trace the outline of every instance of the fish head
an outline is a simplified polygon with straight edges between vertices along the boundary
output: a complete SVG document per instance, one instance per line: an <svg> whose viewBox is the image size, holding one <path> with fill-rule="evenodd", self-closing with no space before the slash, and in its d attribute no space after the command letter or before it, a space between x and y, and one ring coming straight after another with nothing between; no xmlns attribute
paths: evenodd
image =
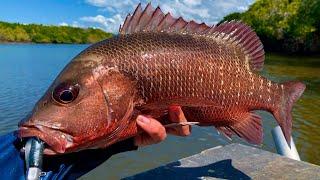
<svg viewBox="0 0 320 180"><path fill-rule="evenodd" d="M85 149L99 148L105 146L116 138L114 134L122 129L118 129L128 123L123 121L124 117L128 119L128 111L129 97L127 92L121 91L121 84L117 81L121 81L115 73L109 72L105 72L106 69L96 65L90 61L83 61L77 60L71 62L60 74L40 100L36 104L30 115L20 122L18 133L21 138L32 137L38 137L46 143L47 147L44 154L57 154L73 152ZM112 135L113 139L108 138Z"/></svg>

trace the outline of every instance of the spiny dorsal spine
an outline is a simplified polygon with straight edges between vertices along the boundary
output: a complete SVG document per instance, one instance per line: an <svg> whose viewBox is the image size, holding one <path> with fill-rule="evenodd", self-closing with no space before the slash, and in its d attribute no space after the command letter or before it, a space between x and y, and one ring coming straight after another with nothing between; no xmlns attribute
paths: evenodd
<svg viewBox="0 0 320 180"><path fill-rule="evenodd" d="M235 21L225 22L211 27L203 23L199 24L194 21L185 21L182 17L174 18L170 13L164 14L161 10L159 6L154 10L149 2L143 11L141 4L139 4L132 15L128 14L123 24L119 30L120 35L127 34L146 32L156 32L173 33L203 36L208 37L212 39L226 43L235 45L242 50L245 55L248 62L243 62L249 65L249 69L252 71L258 71L262 70L264 62L264 51L263 46L259 38L253 30L247 25L240 21Z"/></svg>

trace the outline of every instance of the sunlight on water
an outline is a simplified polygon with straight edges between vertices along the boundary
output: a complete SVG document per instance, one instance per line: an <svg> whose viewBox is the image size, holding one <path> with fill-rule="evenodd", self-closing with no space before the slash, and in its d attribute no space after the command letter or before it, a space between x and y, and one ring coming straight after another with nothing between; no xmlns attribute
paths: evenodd
<svg viewBox="0 0 320 180"><path fill-rule="evenodd" d="M4 134L16 129L19 121L31 110L33 106L61 70L73 57L88 45L0 45L0 135ZM275 81L300 80L306 83L307 89L303 96L294 107L293 114L293 136L302 159L316 164L320 164L320 151L319 153L320 142L320 60L316 57L307 58L303 57L289 57L273 55L267 56L265 70L261 73L265 76ZM99 167L83 178L98 179L104 178L117 179L131 175L200 152L205 149L220 145L232 143L225 138L221 136L211 127L204 128L194 127L192 135L188 137L175 137L171 136L165 141L159 144L147 147L141 148L137 151L129 152L116 155ZM261 147L269 151L275 152L274 146L270 130L277 124L270 113L263 112L257 112L263 117L264 133L264 141ZM233 142L239 142L247 144L238 138L234 138Z"/></svg>

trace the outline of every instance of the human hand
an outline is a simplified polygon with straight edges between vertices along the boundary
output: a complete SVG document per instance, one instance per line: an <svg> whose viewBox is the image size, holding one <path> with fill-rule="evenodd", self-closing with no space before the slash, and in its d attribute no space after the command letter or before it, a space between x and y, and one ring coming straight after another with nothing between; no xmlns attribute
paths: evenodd
<svg viewBox="0 0 320 180"><path fill-rule="evenodd" d="M191 126L188 125L184 126L170 127L166 128L157 120L153 118L140 115L140 116L137 117L137 123L138 125L144 132L135 137L134 138L134 144L137 146L144 146L158 143L162 141L166 138L167 134L167 133L179 136L186 136L190 134L191 132ZM187 121L182 111L180 106L171 106L169 109L169 121L176 123L187 122Z"/></svg>

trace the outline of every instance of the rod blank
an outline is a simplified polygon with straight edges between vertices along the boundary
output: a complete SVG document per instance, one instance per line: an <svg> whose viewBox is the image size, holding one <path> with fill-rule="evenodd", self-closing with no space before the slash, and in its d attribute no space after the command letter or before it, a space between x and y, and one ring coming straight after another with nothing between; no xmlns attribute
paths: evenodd
<svg viewBox="0 0 320 180"><path fill-rule="evenodd" d="M282 131L279 125L276 127L272 129L272 134L273 138L276 148L278 154L285 156L292 159L300 161L300 158L298 153L294 142L292 136L290 142L291 148L289 147Z"/></svg>
<svg viewBox="0 0 320 180"><path fill-rule="evenodd" d="M42 170L43 153L44 147L44 142L37 138L30 138L27 142L25 146L25 158L27 170L26 179L29 180L36 180L40 179L40 177Z"/></svg>

